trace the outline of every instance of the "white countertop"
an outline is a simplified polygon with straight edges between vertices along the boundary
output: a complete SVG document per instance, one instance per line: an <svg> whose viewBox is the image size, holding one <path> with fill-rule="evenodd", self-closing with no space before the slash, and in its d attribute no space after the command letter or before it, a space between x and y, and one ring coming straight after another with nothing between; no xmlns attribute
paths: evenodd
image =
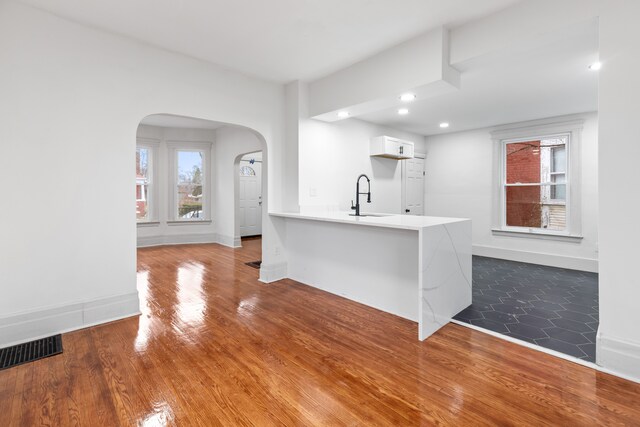
<svg viewBox="0 0 640 427"><path fill-rule="evenodd" d="M359 217L351 216L352 212L330 211L325 211L321 212L298 213L290 212L272 212L268 214L277 217L329 222L368 226L413 230L419 230L423 228L464 221L470 220L465 218L455 218L407 215L362 213L364 215L382 215L380 216L361 216Z"/></svg>

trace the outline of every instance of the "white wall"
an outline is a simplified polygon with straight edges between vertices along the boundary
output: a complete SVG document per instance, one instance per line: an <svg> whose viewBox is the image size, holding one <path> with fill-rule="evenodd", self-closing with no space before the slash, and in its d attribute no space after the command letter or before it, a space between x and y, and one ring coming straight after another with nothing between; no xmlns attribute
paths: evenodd
<svg viewBox="0 0 640 427"><path fill-rule="evenodd" d="M286 148L283 152L283 162L286 178L282 184L288 188L284 191L285 195L282 205L284 210L291 212L299 212L299 153L300 117L308 117L307 94L308 90L307 85L297 81L293 81L285 86L285 136Z"/></svg>
<svg viewBox="0 0 640 427"><path fill-rule="evenodd" d="M386 135L415 142L415 151L424 152L424 140L423 136L369 123L356 119L349 119L332 123L327 123L311 119L302 119L300 124L299 167L300 205L301 209L328 209L349 210L351 202L355 197L356 178L362 173L367 174L371 180L372 204L366 204L366 196L361 197L361 209L365 212L401 213L401 162L384 158L369 157L369 139L375 136ZM366 191L366 182L363 178L361 191Z"/></svg>
<svg viewBox="0 0 640 427"><path fill-rule="evenodd" d="M490 128L426 137L426 147L425 214L435 216L464 217L472 219L474 253L482 255L593 271L597 270L598 248L598 193L597 189L598 163L598 121L597 114L592 113L579 116L585 119L581 142L582 168L582 233L584 237L580 243L509 236L494 236L491 231L492 226L495 167L493 145Z"/></svg>
<svg viewBox="0 0 640 427"><path fill-rule="evenodd" d="M638 126L638 115L640 111L640 80L637 75L640 64L640 27L637 22L640 12L640 1L609 1L600 18L600 57L604 67L600 70L599 117L599 198L600 216L599 221L600 243L600 322L597 353L598 363L640 381L640 311L638 307L640 299L640 278L638 266L640 259L640 165L640 134Z"/></svg>
<svg viewBox="0 0 640 427"><path fill-rule="evenodd" d="M262 150L265 148L259 139L253 134L244 129L229 127L224 127L216 130L215 158L214 166L215 172L215 197L214 201L216 220L216 230L220 243L230 246L241 246L240 239L239 221L237 217L238 189L238 181L239 177L238 166L239 161L244 154ZM264 189L268 187L267 178L263 175L263 207L268 203L269 195ZM269 168L265 155L262 171L266 173ZM268 218L267 209L263 209L263 227Z"/></svg>
<svg viewBox="0 0 640 427"><path fill-rule="evenodd" d="M0 345L133 314L138 310L136 283L136 231L134 187L136 130L141 119L153 113L166 113L200 118L245 126L258 132L266 141L268 148L270 206L277 209L281 202L284 91L282 86L253 79L195 59L161 50L129 39L79 25L18 3L2 1L0 7L0 180L3 184L3 201L34 201L33 209L0 208L0 275L4 292L0 305ZM265 281L277 270L268 270L269 265L283 262L271 222L265 224L263 260L267 268L262 276Z"/></svg>

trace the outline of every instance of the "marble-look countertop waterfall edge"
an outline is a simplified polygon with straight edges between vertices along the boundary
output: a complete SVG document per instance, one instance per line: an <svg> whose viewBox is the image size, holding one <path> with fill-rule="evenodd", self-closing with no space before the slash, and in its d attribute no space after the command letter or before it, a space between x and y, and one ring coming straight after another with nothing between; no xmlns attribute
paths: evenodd
<svg viewBox="0 0 640 427"><path fill-rule="evenodd" d="M470 221L470 219L464 218L456 218L392 214L364 213L364 215L383 215L381 216L363 216L357 217L350 215L350 212L338 211L330 211L328 212L298 213L292 212L270 212L269 216L308 220L350 224L356 225L380 227L411 230L420 230L424 228L459 222Z"/></svg>
<svg viewBox="0 0 640 427"><path fill-rule="evenodd" d="M419 296L419 339L424 340L447 323L458 313L471 304L472 290L471 221L460 221L427 228L420 231L419 263L420 267L419 278L420 285Z"/></svg>
<svg viewBox="0 0 640 427"><path fill-rule="evenodd" d="M295 232L286 234L287 244L294 243L289 268L289 278L418 322L419 339L424 340L450 321L454 316L472 303L472 244L470 219L402 215L376 214L381 216L350 217L349 212L329 211L304 213L273 212L269 215L289 219L286 227L292 227ZM416 262L410 270L398 270L400 264L377 264L377 269L393 272L395 279L380 273L371 274L369 261L390 248L394 248L389 258L401 262L414 258ZM360 247L358 253L367 252L363 256L344 263L337 261L334 252L342 247L345 240ZM399 230L397 233L362 232L361 226ZM400 231L417 231L417 245L410 244L407 235ZM407 271L415 272L414 280L407 277ZM417 316L409 315L415 306ZM414 288L413 296L405 291ZM342 224L357 226L343 228ZM329 270L324 265L332 265Z"/></svg>

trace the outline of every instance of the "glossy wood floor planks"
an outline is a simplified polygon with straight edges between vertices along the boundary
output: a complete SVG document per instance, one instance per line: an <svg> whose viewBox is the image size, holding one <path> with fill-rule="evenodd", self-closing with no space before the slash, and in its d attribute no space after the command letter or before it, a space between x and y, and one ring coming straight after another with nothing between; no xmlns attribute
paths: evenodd
<svg viewBox="0 0 640 427"><path fill-rule="evenodd" d="M138 250L138 281L143 315L63 335L64 354L0 372L0 426L69 425L102 426L222 425L299 426L538 425L640 425L640 385L602 373L456 325L448 325L424 342L417 341L417 324L289 280L265 285L257 280L260 271L244 264L260 258L260 240L247 240L241 250L214 245L169 246Z"/></svg>

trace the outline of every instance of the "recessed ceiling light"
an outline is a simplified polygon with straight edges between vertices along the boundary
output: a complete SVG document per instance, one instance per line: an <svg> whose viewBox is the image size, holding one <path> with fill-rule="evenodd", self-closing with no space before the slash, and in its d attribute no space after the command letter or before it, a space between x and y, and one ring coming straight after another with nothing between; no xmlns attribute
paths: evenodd
<svg viewBox="0 0 640 427"><path fill-rule="evenodd" d="M602 65L601 62L595 62L589 66L589 69L593 71L597 71L601 69Z"/></svg>
<svg viewBox="0 0 640 427"><path fill-rule="evenodd" d="M447 128L449 127L449 123L445 122L443 122L439 124L439 127L442 128Z"/></svg>
<svg viewBox="0 0 640 427"><path fill-rule="evenodd" d="M407 93L400 96L400 100L404 102L410 102L416 99L416 95L411 93Z"/></svg>
<svg viewBox="0 0 640 427"><path fill-rule="evenodd" d="M341 111L336 115L341 118L346 118L350 116L349 112L347 111Z"/></svg>
<svg viewBox="0 0 640 427"><path fill-rule="evenodd" d="M405 108L402 108L398 110L398 114L401 115L407 115L409 112L409 110Z"/></svg>

